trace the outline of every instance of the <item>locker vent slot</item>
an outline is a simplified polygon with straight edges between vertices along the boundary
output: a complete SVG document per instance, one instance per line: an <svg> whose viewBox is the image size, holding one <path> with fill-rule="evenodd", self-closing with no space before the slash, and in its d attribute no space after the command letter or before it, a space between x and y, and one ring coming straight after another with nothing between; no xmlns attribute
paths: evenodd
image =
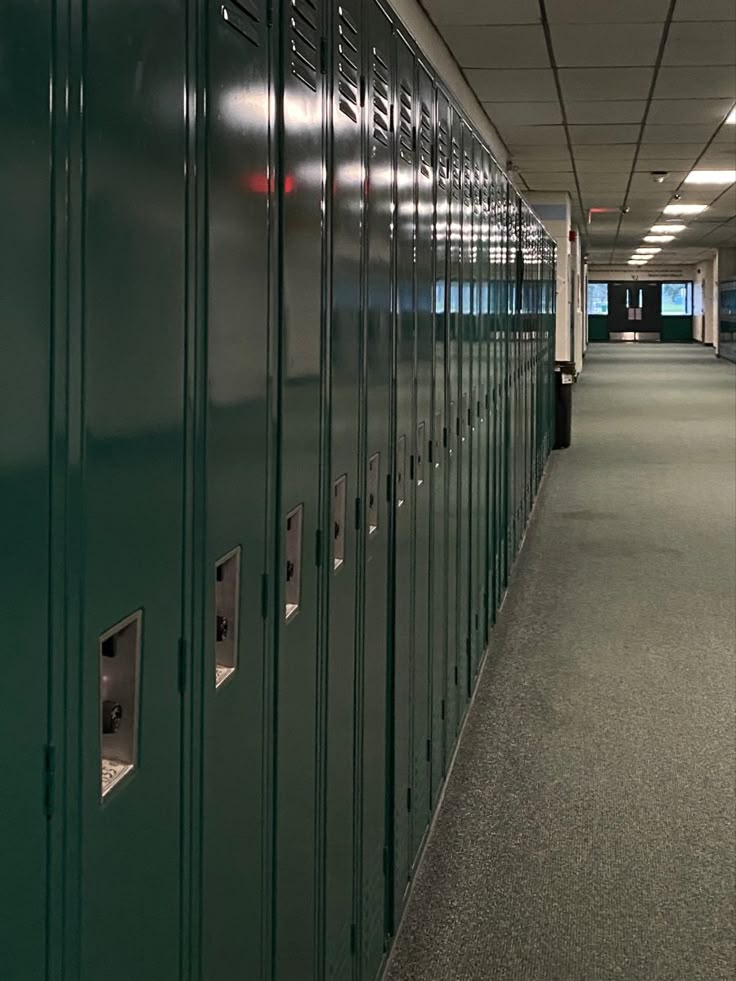
<svg viewBox="0 0 736 981"><path fill-rule="evenodd" d="M227 24L255 46L260 46L260 36L259 25L261 20L254 0L227 0L229 1L220 5L220 15Z"/></svg>
<svg viewBox="0 0 736 981"><path fill-rule="evenodd" d="M418 140L419 148L419 158L420 170L423 176L430 177L433 165L432 153L433 149L432 138L432 124L430 112L426 105L422 103L420 109L420 116Z"/></svg>
<svg viewBox="0 0 736 981"><path fill-rule="evenodd" d="M414 147L412 113L412 96L411 89L402 81L400 85L399 114L399 151L401 159L412 165L414 157Z"/></svg>
<svg viewBox="0 0 736 981"><path fill-rule="evenodd" d="M380 453L375 453L369 460L368 464L367 485L368 534L372 535L378 530L379 524L379 498L380 476Z"/></svg>
<svg viewBox="0 0 736 981"><path fill-rule="evenodd" d="M438 127L437 142L438 164L438 181L439 185L443 190L448 187L450 165L449 160L449 152L448 131L447 126L444 122L440 122Z"/></svg>
<svg viewBox="0 0 736 981"><path fill-rule="evenodd" d="M373 136L375 140L385 146L389 145L390 116L389 67L377 49L373 46L372 53L373 93Z"/></svg>
<svg viewBox="0 0 736 981"><path fill-rule="evenodd" d="M215 686L219 688L227 678L233 674L237 667L239 604L240 549L239 546L217 561L215 568Z"/></svg>
<svg viewBox="0 0 736 981"><path fill-rule="evenodd" d="M100 749L101 777L100 795L103 799L109 792L134 770L137 764L142 614L139 610L102 634L99 639L100 701Z"/></svg>
<svg viewBox="0 0 736 981"><path fill-rule="evenodd" d="M483 210L486 214L490 213L490 208L491 202L490 197L490 179L488 173L484 171L482 181L483 179L483 194L482 196Z"/></svg>
<svg viewBox="0 0 736 981"><path fill-rule="evenodd" d="M359 55L360 43L357 29L345 7L338 5L337 28L337 81L339 110L354 122L358 122L359 89L360 85Z"/></svg>
<svg viewBox="0 0 736 981"><path fill-rule="evenodd" d="M302 537L303 515L303 504L296 506L286 517L285 545L284 596L285 607L284 612L285 620L289 621L298 611L300 603L301 589Z"/></svg>
<svg viewBox="0 0 736 981"><path fill-rule="evenodd" d="M319 15L316 5L310 0L291 0L291 13L289 25L290 39L290 65L292 73L316 93L317 89L319 50Z"/></svg>
<svg viewBox="0 0 736 981"><path fill-rule="evenodd" d="M463 155L464 160L463 165L463 198L464 204L469 205L471 204L473 195L472 188L471 169L469 155L465 151Z"/></svg>
<svg viewBox="0 0 736 981"><path fill-rule="evenodd" d="M451 164L452 168L452 194L453 198L460 198L462 177L461 176L460 156L459 145L453 137L452 142Z"/></svg>
<svg viewBox="0 0 736 981"><path fill-rule="evenodd" d="M345 536L347 485L347 475L345 474L335 481L333 492L333 571L337 572L343 566L345 559Z"/></svg>
<svg viewBox="0 0 736 981"><path fill-rule="evenodd" d="M404 504L405 500L406 469L406 436L402 435L399 439L397 448L396 477L396 504L397 508L401 508Z"/></svg>
<svg viewBox="0 0 736 981"><path fill-rule="evenodd" d="M481 205L481 173L479 168L476 164L473 171L473 205L475 214L479 214Z"/></svg>

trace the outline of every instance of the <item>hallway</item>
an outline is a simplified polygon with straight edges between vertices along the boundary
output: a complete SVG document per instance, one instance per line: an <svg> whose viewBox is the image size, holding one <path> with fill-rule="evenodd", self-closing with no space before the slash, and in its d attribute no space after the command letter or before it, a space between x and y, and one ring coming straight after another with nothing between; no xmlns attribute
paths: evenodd
<svg viewBox="0 0 736 981"><path fill-rule="evenodd" d="M714 360L712 351L688 346L596 346L589 353L584 374L574 392L573 446L552 456L446 792L388 970L387 981L723 981L734 976L734 753L736 545L734 540L736 392L734 366Z"/></svg>

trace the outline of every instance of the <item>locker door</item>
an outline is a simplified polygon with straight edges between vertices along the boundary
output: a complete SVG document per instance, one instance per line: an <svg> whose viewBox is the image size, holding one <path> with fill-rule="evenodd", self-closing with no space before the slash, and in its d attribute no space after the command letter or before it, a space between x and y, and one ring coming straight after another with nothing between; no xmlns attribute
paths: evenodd
<svg viewBox="0 0 736 981"><path fill-rule="evenodd" d="M438 90L436 94L436 158L435 225L437 230L434 242L434 337L432 430L430 468L433 528L431 566L432 597L430 606L431 622L432 702L431 804L436 804L445 769L445 757L453 734L444 731L447 699L447 614L448 592L447 527L448 421L446 407L447 402L448 328L447 272L449 225L450 161L449 107L445 95Z"/></svg>
<svg viewBox="0 0 736 981"><path fill-rule="evenodd" d="M352 979L352 951L354 843L354 754L358 573L358 524L361 519L363 492L359 489L362 303L361 260L363 217L362 115L363 35L361 0L345 0L331 10L331 155L330 166L331 208L331 314L329 338L331 459L327 501L330 518L330 546L326 573L328 602L325 813L325 977L337 981Z"/></svg>
<svg viewBox="0 0 736 981"><path fill-rule="evenodd" d="M49 537L50 475L49 440L51 337L51 270L49 80L53 5L47 2L30 5L24 0L11 0L0 5L0 202L0 295L2 299L0 390L3 424L0 430L0 497L3 519L0 541L0 619L3 625L3 654L0 658L0 766L3 776L0 797L0 950L5 973L30 981L46 977L47 823L42 776L50 738L48 729ZM61 696L62 684L54 684Z"/></svg>
<svg viewBox="0 0 736 981"><path fill-rule="evenodd" d="M89 2L84 9L85 64L81 281L82 383L70 386L81 428L78 513L84 516L71 538L81 542L81 698L80 875L81 961L69 972L83 981L177 978L180 956L182 710L178 672L181 625L184 442L185 264L185 121L182 97L186 54L184 18L172 17L170 2L121 4Z"/></svg>
<svg viewBox="0 0 736 981"><path fill-rule="evenodd" d="M279 509L276 662L276 757L274 978L278 981L300 981L318 977L316 928L318 819L316 809L319 751L317 721L323 709L317 700L320 657L318 636L319 572L316 566L320 509L320 447L322 332L324 276L324 128L326 124L324 81L319 56L324 35L324 6L321 0L284 0L282 11L281 139L279 200L281 211L281 322L279 380L280 480Z"/></svg>
<svg viewBox="0 0 736 981"><path fill-rule="evenodd" d="M393 309L393 167L394 131L390 120L394 91L393 28L379 6L371 0L366 4L367 52L367 125L365 279L365 457L364 526L365 545L362 679L361 800L362 831L360 909L361 981L374 981L383 957L387 923L386 831L389 794L387 761L387 686L392 514L390 488L393 479L391 421L394 328Z"/></svg>
<svg viewBox="0 0 736 981"><path fill-rule="evenodd" d="M470 347L471 352L470 413L469 429L471 445L470 478L468 507L469 517L469 546L470 562L469 585L469 629L470 647L469 686L471 691L480 660L483 636L481 626L481 612L482 600L480 552L482 540L481 529L484 508L481 492L481 432L482 420L481 407L483 363L481 296L481 234L482 222L481 199L482 184L481 169L481 146L473 137L471 162L472 172L472 226L470 252L472 275Z"/></svg>
<svg viewBox="0 0 736 981"><path fill-rule="evenodd" d="M415 572L412 705L413 709L412 841L411 854L413 864L428 824L430 807L431 712L430 621L430 559L431 519L429 446L431 438L434 272L434 105L433 82L422 65L418 63L414 123L416 138L416 224L415 277L416 345L415 390L416 394L414 458L412 468L415 493L414 560Z"/></svg>
<svg viewBox="0 0 736 981"><path fill-rule="evenodd" d="M458 579L459 562L458 553L459 510L460 404L460 383L461 279L462 181L462 165L461 152L462 138L461 119L456 111L450 107L451 120L450 141L450 182L448 266L448 335L447 364L448 386L447 391L448 445L447 450L448 472L447 537L447 579L448 583L447 650L446 747L445 766L449 762L455 743L460 716L458 711L459 654L458 641L459 632Z"/></svg>
<svg viewBox="0 0 736 981"><path fill-rule="evenodd" d="M458 706L458 719L462 721L467 705L469 689L471 637L470 530L471 469L472 445L471 391L474 272L472 259L473 209L472 192L472 135L467 125L462 126L462 204L461 243L461 305L459 355L460 370L459 375L460 422L458 446L459 460L458 501L458 573L456 581L457 594Z"/></svg>
<svg viewBox="0 0 736 981"><path fill-rule="evenodd" d="M207 312L206 480L207 524L204 594L205 637L203 665L202 900L202 961L204 978L233 978L235 969L255 978L261 976L264 898L264 732L267 708L265 623L262 614L262 578L267 550L269 317L270 234L269 141L271 89L269 79L269 34L266 24L266 0L250 0L247 10L232 0L208 3L207 107Z"/></svg>
<svg viewBox="0 0 736 981"><path fill-rule="evenodd" d="M410 471L415 444L415 414L414 391L415 336L414 256L416 208L415 203L414 58L405 41L396 34L397 82L395 116L397 123L396 173L396 384L395 434L396 444L395 477L395 608L393 684L394 740L394 829L393 852L394 887L394 927L399 921L411 868L412 746L412 699L414 595L413 545L415 486Z"/></svg>
<svg viewBox="0 0 736 981"><path fill-rule="evenodd" d="M481 206L479 239L478 243L480 268L480 342L479 417L479 497L481 518L478 531L479 571L480 655L482 656L488 645L488 630L490 621L491 563L490 538L492 490L491 482L490 443L491 376L490 371L490 305L491 283L490 250L490 155L483 149L481 156Z"/></svg>

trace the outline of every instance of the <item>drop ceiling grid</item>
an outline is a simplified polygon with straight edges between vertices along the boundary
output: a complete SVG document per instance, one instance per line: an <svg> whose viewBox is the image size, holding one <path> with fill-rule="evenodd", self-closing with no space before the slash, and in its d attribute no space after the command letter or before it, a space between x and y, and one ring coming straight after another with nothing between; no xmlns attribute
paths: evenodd
<svg viewBox="0 0 736 981"><path fill-rule="evenodd" d="M713 169L736 166L736 130L721 125L736 100L736 4L731 0L512 0L421 0L507 146L523 182L531 190L569 190L575 216L594 256L606 249L611 256L638 244L675 193L690 196L690 185L681 184L693 166ZM697 200L719 202L714 224L690 220L680 248L691 252L697 241L713 241L736 213L736 199L730 206L722 188L697 187ZM631 213L587 223L587 209L595 206L629 207ZM650 176L656 170L668 172L661 185Z"/></svg>

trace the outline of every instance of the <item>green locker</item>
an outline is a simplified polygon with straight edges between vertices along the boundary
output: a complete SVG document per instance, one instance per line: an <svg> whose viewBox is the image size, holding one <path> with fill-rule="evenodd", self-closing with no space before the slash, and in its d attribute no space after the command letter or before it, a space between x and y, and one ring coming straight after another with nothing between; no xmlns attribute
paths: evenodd
<svg viewBox="0 0 736 981"><path fill-rule="evenodd" d="M318 844L321 814L318 810L320 754L320 672L322 668L319 610L321 595L316 557L323 560L326 550L321 545L321 419L325 250L323 215L325 199L325 81L319 59L325 25L324 5L318 0L285 0L281 7L281 75L276 109L281 128L278 160L280 225L280 329L278 382L279 478L276 577L276 658L274 956L274 981L307 981L319 977L318 910Z"/></svg>
<svg viewBox="0 0 736 981"><path fill-rule="evenodd" d="M269 646L261 594L269 544L269 356L272 191L269 184L271 111L270 52L266 0L250 0L247 6L228 0L221 4L207 4L204 31L207 52L205 153L206 195L206 413L206 549L203 580L204 640L199 675L203 705L201 807L202 835L201 949L203 978L265 977L263 939L266 886L265 824L268 780L266 727L270 722L267 654Z"/></svg>
<svg viewBox="0 0 736 981"><path fill-rule="evenodd" d="M432 419L433 308L434 300L434 181L435 111L433 82L420 61L416 64L416 95L414 103L416 218L415 259L414 265L415 287L415 441L410 473L413 479L415 498L414 532L414 580L412 710L412 752L411 861L413 866L428 825L430 810L431 710L430 599L431 587L430 564L431 539L430 450Z"/></svg>
<svg viewBox="0 0 736 981"><path fill-rule="evenodd" d="M447 461L448 465L447 486L447 571L448 593L447 622L447 690L445 710L445 729L446 735L445 766L450 762L461 715L458 710L459 664L458 638L460 613L458 583L459 560L458 555L459 532L460 416L460 334L462 326L461 303L462 151L462 121L457 111L450 106L450 187L447 291L448 297L447 398Z"/></svg>
<svg viewBox="0 0 736 981"><path fill-rule="evenodd" d="M396 927L403 906L411 868L412 818L412 680L413 670L414 574L413 551L415 483L411 476L412 458L415 452L415 410L414 387L415 336L414 262L416 205L414 185L415 175L414 111L415 89L415 61L407 41L396 33L396 91L395 108L396 130L396 363L394 495L395 517L393 681L393 747L394 751L393 808L393 853L394 894L393 923Z"/></svg>
<svg viewBox="0 0 736 981"><path fill-rule="evenodd" d="M492 519L492 501L491 426L491 395L492 385L491 362L491 299L492 277L490 251L491 219L491 157L484 148L481 154L481 210L478 249L480 272L480 327L479 440L480 446L478 495L481 502L481 516L478 530L479 576L480 653L482 657L488 646L489 639L492 553L490 546Z"/></svg>
<svg viewBox="0 0 736 981"><path fill-rule="evenodd" d="M357 0L330 6L330 83L332 87L329 166L331 242L331 313L325 364L329 366L329 395L330 479L327 490L329 552L325 568L325 589L328 606L325 680L326 684L324 845L325 877L325 964L322 976L337 981L349 981L353 974L354 831L354 756L356 660L358 632L359 560L359 528L364 519L360 442L362 329L362 268L363 200L362 129L363 39L362 4Z"/></svg>
<svg viewBox="0 0 736 981"><path fill-rule="evenodd" d="M0 553L0 618L3 624L3 655L0 659L0 739L3 779L0 794L0 867L0 949L6 976L36 981L46 977L47 836L55 831L46 812L62 810L63 801L51 799L44 779L62 750L57 735L51 736L49 726L58 726L55 708L49 705L49 684L61 698L61 664L49 664L50 599L47 588L50 562L54 581L59 560L48 552L52 499L51 452L49 422L51 409L50 372L53 330L62 330L63 323L51 323L54 314L52 292L52 234L49 181L51 153L49 90L52 67L53 3L10 0L0 5L0 170L4 176L0 196L0 294L2 298L0 385L3 425L0 431L0 499L4 514ZM55 384L64 368L60 355L53 365ZM55 648L60 649L59 626L52 620Z"/></svg>
<svg viewBox="0 0 736 981"><path fill-rule="evenodd" d="M393 267L393 157L395 136L391 121L394 84L394 44L391 23L376 2L369 0L365 3L366 33L366 181L371 193L366 195L364 260L365 280L364 354L365 404L364 508L363 635L360 682L361 706L359 756L361 763L360 781L359 940L361 981L374 981L384 955L384 943L388 925L387 811L390 803L387 734L388 647L390 624L390 565L393 517L390 491L393 485L391 416L394 366Z"/></svg>
<svg viewBox="0 0 736 981"><path fill-rule="evenodd" d="M449 105L444 93L436 89L436 162L434 264L434 322L432 420L431 452L429 461L432 505L432 528L430 634L432 675L431 724L431 806L436 804L446 769L446 756L454 734L446 731L447 680L447 642L448 572L447 540L448 526L448 416L447 407L448 329L449 311L447 281L449 221L450 159Z"/></svg>
<svg viewBox="0 0 736 981"><path fill-rule="evenodd" d="M71 643L70 683L79 687L79 772L71 778L68 801L79 800L79 821L71 810L69 881L69 975L84 981L177 978L180 956L182 754L180 668L184 446L185 262L185 121L182 94L185 67L184 20L175 18L179 5L163 1L114 4L88 2L75 29L75 41L84 36L84 60L74 44L72 73L82 87L71 88L72 132L83 125L80 160L73 156L71 201L72 229L70 416L75 433L70 443L70 587L69 622L79 625L79 638ZM111 957L110 936L120 938ZM81 937L76 949L77 910Z"/></svg>

